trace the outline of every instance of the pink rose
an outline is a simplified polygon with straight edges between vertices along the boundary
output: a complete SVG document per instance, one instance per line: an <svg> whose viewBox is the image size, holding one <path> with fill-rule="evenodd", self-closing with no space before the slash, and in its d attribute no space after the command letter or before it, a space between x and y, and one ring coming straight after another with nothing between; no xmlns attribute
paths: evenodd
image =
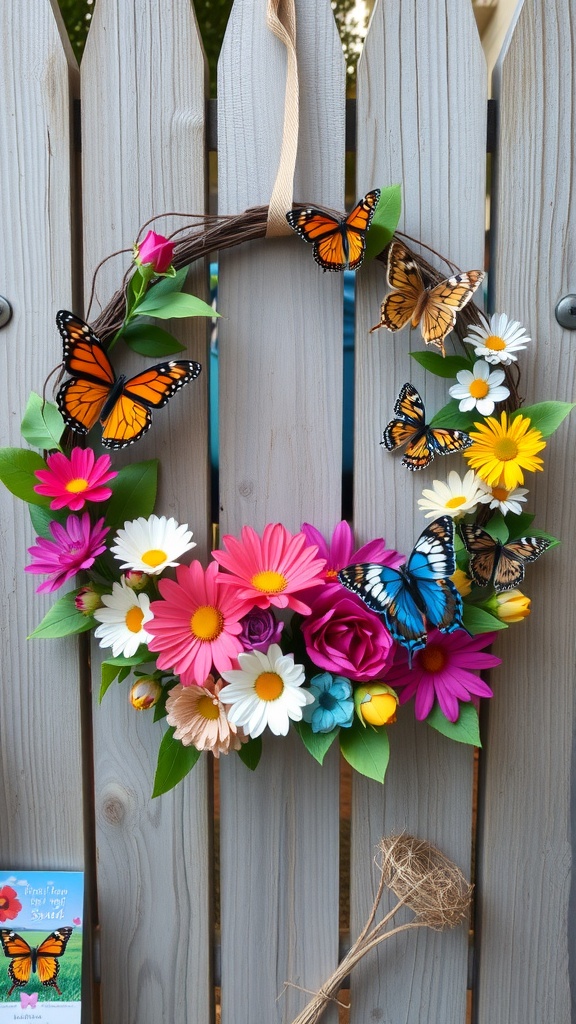
<svg viewBox="0 0 576 1024"><path fill-rule="evenodd" d="M168 270L172 262L174 250L174 244L165 237L150 230L145 237L143 241L138 247L138 261L143 265L152 264L154 271L158 274L163 274Z"/></svg>
<svg viewBox="0 0 576 1024"><path fill-rule="evenodd" d="M393 640L382 619L363 605L353 594L347 593L341 586L328 584L314 600L310 616L306 617L301 626L308 655L315 665L356 682L381 678L393 656Z"/></svg>

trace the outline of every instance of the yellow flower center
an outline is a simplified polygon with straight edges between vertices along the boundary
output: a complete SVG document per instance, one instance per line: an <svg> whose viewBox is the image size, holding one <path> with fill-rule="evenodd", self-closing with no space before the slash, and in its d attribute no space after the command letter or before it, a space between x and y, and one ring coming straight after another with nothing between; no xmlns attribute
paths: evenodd
<svg viewBox="0 0 576 1024"><path fill-rule="evenodd" d="M130 608L125 617L125 624L128 630L134 633L138 633L142 627L142 622L144 617L144 613L140 607L135 606Z"/></svg>
<svg viewBox="0 0 576 1024"><path fill-rule="evenodd" d="M500 351L505 350L506 344L504 340L499 336L490 335L486 338L484 342L485 347L494 351Z"/></svg>
<svg viewBox="0 0 576 1024"><path fill-rule="evenodd" d="M509 492L508 490L502 487L494 486L492 489L492 494L493 498L500 502L504 501L507 499Z"/></svg>
<svg viewBox="0 0 576 1024"><path fill-rule="evenodd" d="M337 577L337 570L335 569L327 569L325 575L326 575L326 579L336 579Z"/></svg>
<svg viewBox="0 0 576 1024"><path fill-rule="evenodd" d="M197 640L212 642L219 636L222 631L224 623L224 619L220 610L212 606L199 606L194 613L190 622L190 628L193 635Z"/></svg>
<svg viewBox="0 0 576 1024"><path fill-rule="evenodd" d="M466 496L462 495L454 496L447 501L445 507L448 508L458 508L466 502Z"/></svg>
<svg viewBox="0 0 576 1024"><path fill-rule="evenodd" d="M517 458L519 453L519 449L517 443L512 438L505 436L498 439L494 444L493 453L496 459L503 462L511 461Z"/></svg>
<svg viewBox="0 0 576 1024"><path fill-rule="evenodd" d="M9 900L4 897L0 897L0 909L2 910L8 907L9 905Z"/></svg>
<svg viewBox="0 0 576 1024"><path fill-rule="evenodd" d="M148 566L155 568L163 562L167 560L168 556L166 552L160 549L150 549L142 554L141 561Z"/></svg>
<svg viewBox="0 0 576 1024"><path fill-rule="evenodd" d="M437 645L429 644L419 655L420 663L426 672L435 673L441 672L446 663L447 659L446 654L443 648Z"/></svg>
<svg viewBox="0 0 576 1024"><path fill-rule="evenodd" d="M198 714L207 720L213 721L218 719L220 714L220 709L217 701L212 697L208 695L203 695L199 700L197 706Z"/></svg>
<svg viewBox="0 0 576 1024"><path fill-rule="evenodd" d="M269 570L265 570L253 576L251 582L254 588L265 593L280 593L286 588L288 581L283 575L277 572Z"/></svg>
<svg viewBox="0 0 576 1024"><path fill-rule="evenodd" d="M84 491L88 488L88 481L83 478L74 478L69 481L66 485L66 490L71 493L80 493Z"/></svg>
<svg viewBox="0 0 576 1024"><path fill-rule="evenodd" d="M469 385L469 391L471 396L477 399L482 399L489 393L489 386L487 381L476 377Z"/></svg>
<svg viewBox="0 0 576 1024"><path fill-rule="evenodd" d="M255 679L254 688L256 693L260 700L267 701L275 701L282 693L284 688L284 684L280 675L275 672L263 672Z"/></svg>

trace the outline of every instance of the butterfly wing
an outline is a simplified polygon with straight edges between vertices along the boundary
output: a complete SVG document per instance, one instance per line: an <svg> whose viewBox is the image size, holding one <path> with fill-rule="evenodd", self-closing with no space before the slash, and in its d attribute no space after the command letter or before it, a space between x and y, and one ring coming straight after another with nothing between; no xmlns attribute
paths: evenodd
<svg viewBox="0 0 576 1024"><path fill-rule="evenodd" d="M462 626L462 598L449 578L455 570L456 564L454 550L454 525L451 517L443 516L431 523L422 533L418 539L407 564L407 573L412 589L416 591L427 620L443 632L450 633Z"/></svg>
<svg viewBox="0 0 576 1024"><path fill-rule="evenodd" d="M38 947L36 957L36 968L39 979L44 986L51 986L58 988L56 981L60 968L59 957L63 956L69 939L73 931L72 927L63 927L51 933Z"/></svg>
<svg viewBox="0 0 576 1024"><path fill-rule="evenodd" d="M388 450L394 450L410 440L414 441L422 434L426 427L425 422L425 410L420 396L415 387L409 383L404 383L394 407L395 418L385 428L382 442Z"/></svg>
<svg viewBox="0 0 576 1024"><path fill-rule="evenodd" d="M86 323L72 313L62 310L57 313L56 320L57 326L63 340L63 359L65 368L71 376L71 380L65 382L59 390L56 399L60 411L67 425L76 432L86 434L97 422L115 381L115 375L109 359L98 338Z"/></svg>
<svg viewBox="0 0 576 1024"><path fill-rule="evenodd" d="M383 300L380 310L380 323L371 329L371 333L384 325L389 331L398 331L408 323L413 317L425 290L421 274L417 264L404 245L398 242L393 242L390 246L388 256L387 280L390 287L394 290Z"/></svg>
<svg viewBox="0 0 576 1024"><path fill-rule="evenodd" d="M293 210L286 214L287 221L300 237L313 244L313 255L315 260L326 271L343 271L347 265L353 270L361 265L365 248L365 235L371 221L380 196L380 190L376 189L368 193L356 206L346 218L339 219L320 209L312 207Z"/></svg>
<svg viewBox="0 0 576 1024"><path fill-rule="evenodd" d="M376 189L367 193L357 204L344 221L343 227L345 238L345 246L349 269L354 270L360 266L364 258L365 246L365 237L370 225L380 197L380 190Z"/></svg>
<svg viewBox="0 0 576 1024"><path fill-rule="evenodd" d="M456 315L470 300L485 276L482 271L471 271L466 273L455 275L443 281L428 291L421 321L421 327L422 335L426 344L434 343L441 346L444 338L454 327L456 320Z"/></svg>
<svg viewBox="0 0 576 1024"><path fill-rule="evenodd" d="M476 585L483 587L489 585L494 576L502 545L488 533L479 527L468 524L461 524L460 531L466 548L470 555L469 572Z"/></svg>
<svg viewBox="0 0 576 1024"><path fill-rule="evenodd" d="M5 956L13 958L8 966L8 973L13 983L12 988L26 985L30 978L32 967L32 950L27 941L17 933L8 929L0 929L0 938Z"/></svg>
<svg viewBox="0 0 576 1024"><path fill-rule="evenodd" d="M472 438L464 432L453 428L439 428L427 427L422 435L414 438L407 446L402 462L406 466L413 471L422 469L429 465L436 455L446 455L465 450L473 443Z"/></svg>
<svg viewBox="0 0 576 1024"><path fill-rule="evenodd" d="M170 361L150 367L125 382L119 395L112 393L110 402L105 403L101 416L103 432L102 437L102 446L114 449L119 449L135 442L148 430L151 424L151 409L164 407L175 393L198 376L201 371L201 365L194 361Z"/></svg>

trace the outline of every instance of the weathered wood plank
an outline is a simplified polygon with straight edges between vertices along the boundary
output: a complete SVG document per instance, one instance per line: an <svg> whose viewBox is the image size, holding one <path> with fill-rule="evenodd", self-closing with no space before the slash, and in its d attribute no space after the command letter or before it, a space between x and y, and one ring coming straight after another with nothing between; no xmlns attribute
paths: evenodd
<svg viewBox="0 0 576 1024"><path fill-rule="evenodd" d="M220 309L225 316L220 329L221 486L222 532L237 532L245 522L260 530L267 521L280 520L293 532L307 519L328 533L340 517L342 366L342 281L339 275L323 275L312 259L311 249L295 238L262 242L222 256L220 263ZM237 760L227 759L221 768L222 1024L291 1020L309 997L292 987L278 1000L286 980L314 991L335 965L338 947L338 761L334 754L320 770L295 740L270 739L257 772L252 776ZM268 202L277 168L283 119L285 60L283 49L265 26L265 3L237 0L232 11L219 64L219 126L220 212L235 213L251 205ZM297 5L300 82L300 143L294 198L342 209L344 158L344 64L329 2L298 1Z"/></svg>
<svg viewBox="0 0 576 1024"><path fill-rule="evenodd" d="M0 430L3 445L21 447L20 423L31 389L41 393L45 379L62 356L54 319L57 308L70 305L73 288L71 154L70 126L72 97L77 86L77 73L67 40L65 47L49 1L45 0L23 10L18 3L6 2L0 10L0 33L6 42L0 69L0 121L3 126L3 143L0 149L0 219L4 239L0 291L13 304L13 320L1 330L0 359L2 383ZM2 864L7 867L79 869L83 868L82 785L77 640L25 640L55 599L34 594L33 589L41 580L25 575L22 568L29 560L26 549L35 539L26 508L2 487L0 491L0 555L3 579L3 609L1 627L2 714L0 724L2 771L0 798Z"/></svg>
<svg viewBox="0 0 576 1024"><path fill-rule="evenodd" d="M490 703L483 770L479 849L480 950L477 1018L480 1023L501 1019L513 1024L540 1024L542 1020L568 1021L574 1011L574 885L571 870L571 846L574 842L573 806L574 656L575 515L576 499L573 460L576 424L572 415L544 450L545 473L527 476L529 510L536 513L535 524L562 538L562 546L531 567L522 590L533 597L530 621L510 628L497 646L505 662L494 678L496 695ZM526 0L501 58L494 84L500 115L496 171L498 183L494 199L495 243L492 255L494 306L524 323L533 341L518 359L522 370L521 391L529 403L549 399L574 401L576 381L574 334L561 328L555 320L554 305L563 295L576 291L576 212L574 208L574 139L570 126L576 101L576 67L573 37L567 27L574 23L576 5L566 0L551 6L538 0Z"/></svg>
<svg viewBox="0 0 576 1024"><path fill-rule="evenodd" d="M358 195L373 187L401 182L403 191L402 229L458 263L464 270L483 266L486 73L471 7L452 0L437 0L426 5L410 0L387 0L376 5L358 72L358 138L357 143ZM429 416L447 400L446 381L428 377L408 354L424 347L419 329L393 336L385 330L368 336L368 328L378 322L380 302L386 290L383 265L361 269L357 289L355 523L361 541L384 534L389 545L408 553L426 523L415 504L422 488L438 477L444 479L449 468L464 468L459 458L413 475L378 444L402 384L409 379L420 390ZM356 935L366 917L375 891L374 849L380 836L405 829L440 846L468 875L470 867L472 753L414 722L412 708L407 705L390 731L391 761L384 787L358 778L353 788L351 932ZM467 936L462 928L452 935L421 933L390 945L353 977L351 1021L428 1019L454 1024L465 1020ZM442 971L434 970L441 957ZM438 259L423 250L433 263Z"/></svg>
<svg viewBox="0 0 576 1024"><path fill-rule="evenodd" d="M211 952L208 767L203 758L180 789L151 803L150 796L161 729L147 716L133 715L125 687L111 689L101 707L95 709L95 772L104 1019L145 1022L210 1020L212 1000L210 972ZM95 10L82 66L84 219L86 294L97 262L112 251L130 246L142 222L165 211L203 212L205 196L204 113L204 61L193 12L188 0L175 0L168 9L157 0L136 0L118 5L114 0L100 0ZM157 416L148 435L116 461L131 461L162 455L161 495L156 510L191 525L198 545L193 554L203 556L208 546L207 455L207 321L179 322L174 332L187 344L187 352L205 365L201 377ZM97 298L104 303L118 285L130 255L107 264L98 278ZM173 218L157 220L155 229L166 234L184 222ZM192 289L197 295L205 290L205 267L193 275ZM126 365L143 365L135 356Z"/></svg>

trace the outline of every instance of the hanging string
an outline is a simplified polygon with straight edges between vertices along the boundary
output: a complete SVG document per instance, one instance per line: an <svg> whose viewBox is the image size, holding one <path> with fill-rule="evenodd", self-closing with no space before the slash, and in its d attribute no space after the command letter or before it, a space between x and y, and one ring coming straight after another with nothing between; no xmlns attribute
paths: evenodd
<svg viewBox="0 0 576 1024"><path fill-rule="evenodd" d="M286 212L292 208L293 196L293 186L298 143L299 117L299 89L296 47L296 21L295 0L268 0L266 20L268 26L274 34L286 47L287 57L287 64L283 132L279 165L269 205L266 232L266 237L272 237L293 234L286 220Z"/></svg>

